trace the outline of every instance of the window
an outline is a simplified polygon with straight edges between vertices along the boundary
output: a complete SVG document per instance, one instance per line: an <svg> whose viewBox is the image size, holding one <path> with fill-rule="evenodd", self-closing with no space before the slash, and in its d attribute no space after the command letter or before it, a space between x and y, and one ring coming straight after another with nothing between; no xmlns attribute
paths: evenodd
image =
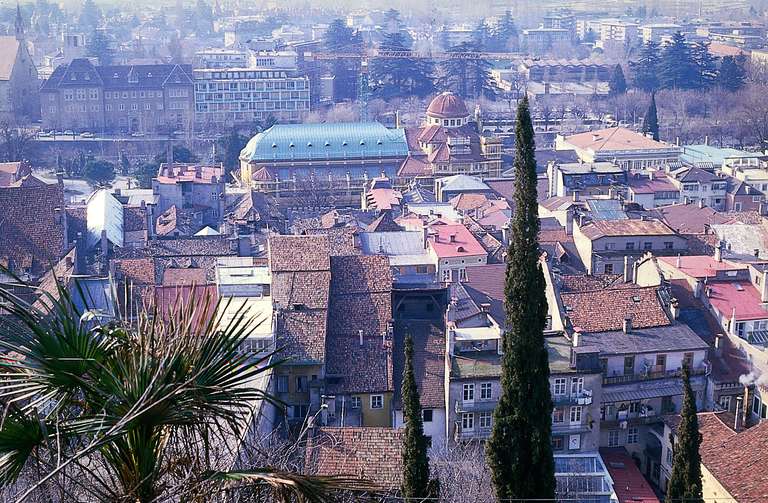
<svg viewBox="0 0 768 503"><path fill-rule="evenodd" d="M480 399L483 400L488 400L492 398L492 383L488 382L484 383L480 383Z"/></svg>
<svg viewBox="0 0 768 503"><path fill-rule="evenodd" d="M479 412L479 427L482 429L490 429L492 425L492 412Z"/></svg>
<svg viewBox="0 0 768 503"><path fill-rule="evenodd" d="M474 384L464 384L463 387L463 401L474 401Z"/></svg>
<svg viewBox="0 0 768 503"><path fill-rule="evenodd" d="M658 371L664 371L666 368L666 354L659 354L657 355L656 356L656 366Z"/></svg>
<svg viewBox="0 0 768 503"><path fill-rule="evenodd" d="M553 409L552 418L552 422L555 423L563 423L564 421L564 409L562 408L555 408Z"/></svg>
<svg viewBox="0 0 768 503"><path fill-rule="evenodd" d="M613 264L609 263L608 263L604 265L604 273L607 274L613 274L614 268L613 269Z"/></svg>
<svg viewBox="0 0 768 503"><path fill-rule="evenodd" d="M667 449L666 454L666 463L669 467L673 465L673 450L671 447Z"/></svg>
<svg viewBox="0 0 768 503"><path fill-rule="evenodd" d="M111 112L113 108L112 105L113 104L106 104L105 107L105 111Z"/></svg>
<svg viewBox="0 0 768 503"><path fill-rule="evenodd" d="M674 245L673 242L667 241L665 241L664 244L664 248L668 250L673 249Z"/></svg>
<svg viewBox="0 0 768 503"><path fill-rule="evenodd" d="M740 202L736 202L734 206L735 211L737 211L738 212L742 210L742 203Z"/></svg>
<svg viewBox="0 0 768 503"><path fill-rule="evenodd" d="M745 323L743 322L738 322L740 323L736 323L736 329L735 331L737 336L744 338L745 334Z"/></svg>
<svg viewBox="0 0 768 503"><path fill-rule="evenodd" d="M624 359L624 375L633 375L634 373L635 361L635 357L633 356L625 356Z"/></svg>
<svg viewBox="0 0 768 503"><path fill-rule="evenodd" d="M383 403L383 395L371 395L370 400L370 408L373 409L382 409L384 404Z"/></svg>
<svg viewBox="0 0 768 503"><path fill-rule="evenodd" d="M86 89L82 89L82 88L76 90L76 98L81 101L86 99Z"/></svg>
<svg viewBox="0 0 768 503"><path fill-rule="evenodd" d="M119 103L118 107L119 111L125 111L125 104L123 103Z"/></svg>
<svg viewBox="0 0 768 503"><path fill-rule="evenodd" d="M619 442L619 437L620 433L619 430L611 430L610 432L609 430L608 441L608 446L611 447L616 447L620 445Z"/></svg>
<svg viewBox="0 0 768 503"><path fill-rule="evenodd" d="M278 376L277 381L277 392L282 393L286 393L288 392L289 380L288 376Z"/></svg>
<svg viewBox="0 0 768 503"><path fill-rule="evenodd" d="M614 250L615 248L615 243L611 242L606 242L605 245L605 249L608 250Z"/></svg>
<svg viewBox="0 0 768 503"><path fill-rule="evenodd" d="M570 423L574 424L575 423L581 423L582 413L582 406L571 406L570 409Z"/></svg>
<svg viewBox="0 0 768 503"><path fill-rule="evenodd" d="M577 378L572 378L571 383L571 395L578 395L582 393L584 385L584 377L579 377Z"/></svg>
<svg viewBox="0 0 768 503"><path fill-rule="evenodd" d="M760 417L764 419L768 418L768 404L764 403L763 403L761 407L761 413Z"/></svg>
<svg viewBox="0 0 768 503"><path fill-rule="evenodd" d="M725 396L721 396L718 403L723 410L730 411L731 400L731 396L727 395L723 395Z"/></svg>
<svg viewBox="0 0 768 503"><path fill-rule="evenodd" d="M309 412L309 405L295 405L291 407L292 415L293 419L301 419L306 418Z"/></svg>
<svg viewBox="0 0 768 503"><path fill-rule="evenodd" d="M686 352L688 353L684 353L682 361L682 366L690 369L693 367L693 363L694 355L692 352Z"/></svg>
<svg viewBox="0 0 768 503"><path fill-rule="evenodd" d="M307 392L308 390L308 377L306 376L297 376L296 379L296 392L298 393Z"/></svg>
<svg viewBox="0 0 768 503"><path fill-rule="evenodd" d="M752 407L752 411L755 415L759 414L760 408L760 398L754 395Z"/></svg>
<svg viewBox="0 0 768 503"><path fill-rule="evenodd" d="M427 266L423 265L417 265L416 268L416 273L423 274L427 273L428 271L428 270Z"/></svg>
<svg viewBox="0 0 768 503"><path fill-rule="evenodd" d="M554 378L553 394L559 396L565 395L566 391L566 378Z"/></svg>
<svg viewBox="0 0 768 503"><path fill-rule="evenodd" d="M452 280L452 272L450 269L446 269L442 271L442 281L445 282L451 282Z"/></svg>
<svg viewBox="0 0 768 503"><path fill-rule="evenodd" d="M98 90L96 89L90 89L89 92L89 99L93 100L97 100L98 98Z"/></svg>
<svg viewBox="0 0 768 503"><path fill-rule="evenodd" d="M558 451L563 450L564 446L564 440L562 436L554 436L556 437L552 437L552 448L554 451Z"/></svg>
<svg viewBox="0 0 768 503"><path fill-rule="evenodd" d="M634 444L639 442L639 431L637 427L629 427L627 431L627 444Z"/></svg>
<svg viewBox="0 0 768 503"><path fill-rule="evenodd" d="M474 413L462 413L461 418L461 426L462 430L474 430Z"/></svg>
<svg viewBox="0 0 768 503"><path fill-rule="evenodd" d="M350 407L353 409L360 409L361 407L361 397L357 396L352 396L350 399Z"/></svg>
<svg viewBox="0 0 768 503"><path fill-rule="evenodd" d="M131 110L133 111L137 111L138 109L138 104L136 103L132 103L131 106Z"/></svg>
<svg viewBox="0 0 768 503"><path fill-rule="evenodd" d="M426 422L425 423L434 421L433 420L433 410L431 409L424 409L422 410L423 422Z"/></svg>
<svg viewBox="0 0 768 503"><path fill-rule="evenodd" d="M635 248L635 243L633 242L627 242L625 245L625 250L634 250Z"/></svg>
<svg viewBox="0 0 768 503"><path fill-rule="evenodd" d="M643 248L645 249L643 250L652 250L653 246L652 242L644 242Z"/></svg>
<svg viewBox="0 0 768 503"><path fill-rule="evenodd" d="M151 110L151 103L146 103L145 102L144 109L148 111Z"/></svg>

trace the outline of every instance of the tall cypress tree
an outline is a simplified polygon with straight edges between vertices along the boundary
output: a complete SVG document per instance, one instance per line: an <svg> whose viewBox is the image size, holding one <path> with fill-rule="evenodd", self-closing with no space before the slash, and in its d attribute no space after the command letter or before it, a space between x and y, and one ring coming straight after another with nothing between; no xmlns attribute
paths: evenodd
<svg viewBox="0 0 768 503"><path fill-rule="evenodd" d="M609 83L609 96L616 96L621 95L626 93L627 86L623 70L620 64L616 64Z"/></svg>
<svg viewBox="0 0 768 503"><path fill-rule="evenodd" d="M683 369L683 376L684 392L680 423L677 429L677 442L674 442L674 450L672 472L667 486L666 503L704 503L703 497L700 449L701 435L699 431L695 397L690 384L689 370L686 365Z"/></svg>
<svg viewBox="0 0 768 503"><path fill-rule="evenodd" d="M643 127L642 129L643 133L651 133L654 140L658 141L660 140L658 119L656 102L655 99L655 93L651 93L651 101L647 112L643 120Z"/></svg>
<svg viewBox="0 0 768 503"><path fill-rule="evenodd" d="M405 427L402 455L403 459L403 472L402 495L409 501L416 501L431 496L429 460L427 454L427 441L423 431L423 422L419 395L416 382L413 363L413 355L414 351L412 338L409 334L405 340L405 363L401 390L403 405L403 412Z"/></svg>
<svg viewBox="0 0 768 503"><path fill-rule="evenodd" d="M538 242L539 227L534 133L527 96L519 104L517 113L515 167L515 214L512 221L512 235L507 252L505 296L506 324L501 365L501 393L494 415L493 429L485 450L498 500L517 499L554 499L556 486L554 474L554 463L551 445L551 425L552 401L550 392L548 356L543 333L546 324L547 308L544 276L539 262L540 252Z"/></svg>

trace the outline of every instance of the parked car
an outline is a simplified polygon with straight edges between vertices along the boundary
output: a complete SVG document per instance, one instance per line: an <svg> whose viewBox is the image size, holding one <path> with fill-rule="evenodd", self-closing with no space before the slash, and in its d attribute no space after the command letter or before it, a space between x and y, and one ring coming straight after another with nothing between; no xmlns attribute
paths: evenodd
<svg viewBox="0 0 768 503"><path fill-rule="evenodd" d="M38 137L42 138L51 137L53 133L49 131L48 132L44 131L40 131L39 133L38 131Z"/></svg>
<svg viewBox="0 0 768 503"><path fill-rule="evenodd" d="M177 131L173 131L172 136L177 137L181 137L186 135L186 132L181 130L175 130Z"/></svg>
<svg viewBox="0 0 768 503"><path fill-rule="evenodd" d="M64 130L62 134L64 135L75 136L75 134L73 130Z"/></svg>
<svg viewBox="0 0 768 503"><path fill-rule="evenodd" d="M79 135L83 138L95 138L95 134L91 132L84 132Z"/></svg>
<svg viewBox="0 0 768 503"><path fill-rule="evenodd" d="M132 137L136 137L138 138L143 137L146 135L142 132L135 132L131 134Z"/></svg>

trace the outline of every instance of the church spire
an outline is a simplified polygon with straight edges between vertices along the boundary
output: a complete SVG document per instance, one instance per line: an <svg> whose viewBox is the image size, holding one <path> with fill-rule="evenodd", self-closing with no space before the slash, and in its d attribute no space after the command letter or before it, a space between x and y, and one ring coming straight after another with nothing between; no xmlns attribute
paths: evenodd
<svg viewBox="0 0 768 503"><path fill-rule="evenodd" d="M20 41L24 39L24 23L19 3L17 1L17 6L15 19L14 26L16 39Z"/></svg>

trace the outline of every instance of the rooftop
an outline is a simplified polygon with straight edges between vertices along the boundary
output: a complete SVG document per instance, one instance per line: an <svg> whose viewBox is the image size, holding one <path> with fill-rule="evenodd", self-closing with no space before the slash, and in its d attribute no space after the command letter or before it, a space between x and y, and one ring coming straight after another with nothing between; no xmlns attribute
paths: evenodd
<svg viewBox="0 0 768 503"><path fill-rule="evenodd" d="M427 116L443 119L448 118L463 118L470 115L465 103L462 98L450 92L443 92L432 99L427 109Z"/></svg>
<svg viewBox="0 0 768 503"><path fill-rule="evenodd" d="M690 203L686 204L675 204L656 208L652 211L668 225L673 229L682 234L704 234L710 225L720 223L727 221L727 217L713 209L706 206L702 208L695 204Z"/></svg>
<svg viewBox="0 0 768 503"><path fill-rule="evenodd" d="M566 141L577 148L597 152L639 150L674 150L678 148L663 142L656 141L642 134L623 127L616 127L582 133L565 137Z"/></svg>
<svg viewBox="0 0 768 503"><path fill-rule="evenodd" d="M711 162L717 167L722 166L726 159L732 159L755 158L763 155L760 153L756 153L724 147L718 147L702 144L696 145L687 145L682 148L681 161L693 164L700 162Z"/></svg>
<svg viewBox="0 0 768 503"><path fill-rule="evenodd" d="M698 255L696 256L689 256L671 257L667 256L661 257L657 257L657 260L674 267L679 271L693 278L711 278L716 276L718 271L729 271L743 269L747 269L747 266L726 260L718 261L713 257L705 255Z"/></svg>
<svg viewBox="0 0 768 503"><path fill-rule="evenodd" d="M599 452L613 481L618 503L660 503L652 487L640 471L635 461L624 448L601 448Z"/></svg>
<svg viewBox="0 0 768 503"><path fill-rule="evenodd" d="M240 160L255 161L332 159L361 159L375 157L395 157L405 159L408 154L408 147L403 129L389 129L379 123L329 123L307 124L277 124L251 138L240 154Z"/></svg>
<svg viewBox="0 0 768 503"><path fill-rule="evenodd" d="M588 239L593 240L605 237L628 236L674 236L675 232L663 222L655 220L631 219L617 220L594 220L580 227L580 230Z"/></svg>
<svg viewBox="0 0 768 503"><path fill-rule="evenodd" d="M599 347L601 354L614 355L663 352L678 352L698 350L703 351L709 347L688 325L680 323L637 329L633 328L627 335L621 330L598 332L593 332L582 334L579 345Z"/></svg>
<svg viewBox="0 0 768 503"><path fill-rule="evenodd" d="M439 258L472 257L488 255L483 247L465 226L460 224L439 224L430 226L429 230L434 232L433 236L428 240L428 244Z"/></svg>
<svg viewBox="0 0 768 503"><path fill-rule="evenodd" d="M220 166L206 166L190 164L173 163L169 165L165 163L160 166L158 177L157 175L156 179L158 183L167 184L173 184L183 182L208 183L224 182L224 169Z"/></svg>
<svg viewBox="0 0 768 503"><path fill-rule="evenodd" d="M724 318L729 319L735 314L735 320L740 321L768 319L768 306L761 301L760 292L748 281L739 282L733 281L729 282L709 281L706 287L710 293L708 301Z"/></svg>
<svg viewBox="0 0 768 503"><path fill-rule="evenodd" d="M663 175L652 175L650 176L640 176L636 175L629 178L629 187L631 191L637 194L654 194L660 192L677 192L678 190L676 186L671 182L667 176Z"/></svg>
<svg viewBox="0 0 768 503"><path fill-rule="evenodd" d="M414 344L414 372L420 396L420 403L423 408L443 408L445 404L444 388L445 384L445 327L441 321L414 320L398 320L395 322L394 339L395 346L394 357L395 400L399 402L404 363L404 343L407 333L412 336Z"/></svg>
<svg viewBox="0 0 768 503"><path fill-rule="evenodd" d="M670 321L660 301L656 287L636 287L576 292L562 292L560 296L565 312L575 330L587 332L602 332L622 329L626 317L632 318L632 329L637 329L670 325ZM611 306L610 310L605 308Z"/></svg>

